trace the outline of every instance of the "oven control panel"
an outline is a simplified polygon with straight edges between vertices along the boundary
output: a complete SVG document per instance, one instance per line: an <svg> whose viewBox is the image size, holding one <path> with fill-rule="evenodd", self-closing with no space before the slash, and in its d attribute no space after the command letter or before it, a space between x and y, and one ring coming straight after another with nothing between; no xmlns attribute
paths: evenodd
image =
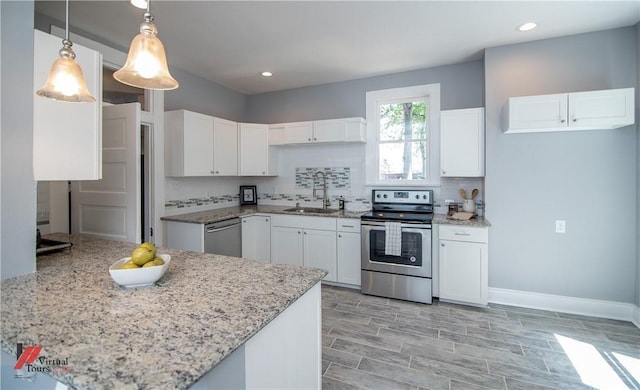
<svg viewBox="0 0 640 390"><path fill-rule="evenodd" d="M433 204L433 190L373 190L372 195L372 203L384 203L407 204Z"/></svg>

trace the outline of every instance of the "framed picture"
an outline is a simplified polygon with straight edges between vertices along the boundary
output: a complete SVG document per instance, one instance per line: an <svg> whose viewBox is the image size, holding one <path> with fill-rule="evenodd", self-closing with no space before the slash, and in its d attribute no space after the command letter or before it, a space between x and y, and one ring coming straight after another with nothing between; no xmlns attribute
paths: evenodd
<svg viewBox="0 0 640 390"><path fill-rule="evenodd" d="M240 205L257 205L257 195L256 186L255 185L251 186L240 186Z"/></svg>

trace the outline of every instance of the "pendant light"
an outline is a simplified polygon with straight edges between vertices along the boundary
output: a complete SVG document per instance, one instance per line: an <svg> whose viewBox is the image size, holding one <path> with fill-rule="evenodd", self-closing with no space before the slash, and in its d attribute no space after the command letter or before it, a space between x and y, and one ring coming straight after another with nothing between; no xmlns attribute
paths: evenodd
<svg viewBox="0 0 640 390"><path fill-rule="evenodd" d="M165 51L162 43L157 37L157 29L153 21L154 19L149 10L149 0L147 2L147 9L144 15L145 20L140 26L140 33L132 40L126 62L124 66L113 74L114 78L122 83L139 88L155 90L170 90L178 88L179 83L170 75L167 64Z"/></svg>
<svg viewBox="0 0 640 390"><path fill-rule="evenodd" d="M82 70L80 66L75 60L76 56L72 48L72 43L69 39L69 0L66 0L66 22L65 39L62 41L63 45L59 52L60 57L54 61L49 72L45 85L35 93L36 95L47 98L69 102L95 102L96 100L90 93L87 88Z"/></svg>

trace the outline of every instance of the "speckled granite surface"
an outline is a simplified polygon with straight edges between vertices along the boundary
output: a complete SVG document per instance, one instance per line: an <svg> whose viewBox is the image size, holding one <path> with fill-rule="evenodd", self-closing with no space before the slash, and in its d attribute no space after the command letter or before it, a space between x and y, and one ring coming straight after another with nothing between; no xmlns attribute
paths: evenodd
<svg viewBox="0 0 640 390"><path fill-rule="evenodd" d="M14 356L16 352L16 343L44 346L41 354L51 358L68 358L69 374L55 369L51 376L75 388L93 389L184 389L195 382L246 341L326 275L323 270L262 262L215 255L160 249L160 253L169 253L173 257L166 274L153 286L136 289L124 289L115 284L108 273L108 267L115 261L128 255L136 245L71 236L74 246L69 250L37 258L37 273L4 280L0 284L1 301L0 332L2 350ZM50 235L55 239L67 239L67 235Z"/></svg>
<svg viewBox="0 0 640 390"><path fill-rule="evenodd" d="M472 227L490 227L491 225L488 220L483 217L478 216L474 217L469 220L456 220L450 219L444 214L434 214L432 224L439 224L462 225Z"/></svg>
<svg viewBox="0 0 640 390"><path fill-rule="evenodd" d="M213 210L168 216L162 217L161 220L179 222L204 224L216 222L237 217L259 213L278 214L298 215L315 216L337 218L353 218L358 219L366 212L351 212L343 210L335 210L335 212L327 214L308 212L302 214L294 212L283 211L294 206L257 205L259 206L239 206L222 208Z"/></svg>

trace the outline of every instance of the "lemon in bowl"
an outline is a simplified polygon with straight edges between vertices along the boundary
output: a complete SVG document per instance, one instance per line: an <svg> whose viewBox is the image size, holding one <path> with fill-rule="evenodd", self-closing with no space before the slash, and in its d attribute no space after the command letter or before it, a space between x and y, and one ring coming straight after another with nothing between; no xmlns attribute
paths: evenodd
<svg viewBox="0 0 640 390"><path fill-rule="evenodd" d="M146 262L141 266L132 261L132 257L124 257L113 263L109 268L109 272L113 280L119 285L125 287L140 287L152 285L164 275L171 261L171 256L167 254L157 254L154 258Z"/></svg>

